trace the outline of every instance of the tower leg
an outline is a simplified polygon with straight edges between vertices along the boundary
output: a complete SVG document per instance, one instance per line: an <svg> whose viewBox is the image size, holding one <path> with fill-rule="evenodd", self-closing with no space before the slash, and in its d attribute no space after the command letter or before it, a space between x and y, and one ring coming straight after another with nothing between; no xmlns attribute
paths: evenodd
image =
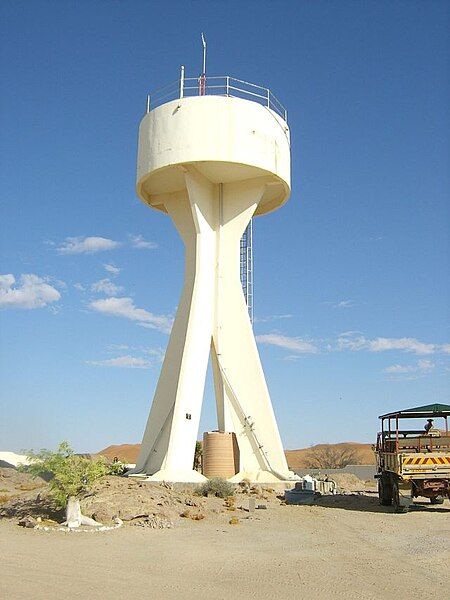
<svg viewBox="0 0 450 600"><path fill-rule="evenodd" d="M240 472L232 479L236 481L247 478L253 481L273 481L292 478L294 474L289 471L259 356L240 281L239 264L239 241L258 204L271 189L262 181L257 179L249 182L246 187L240 181L239 192L236 184L224 184L221 196L222 206L218 245L217 278L219 289L213 334L213 347L216 351L218 365L223 391L223 412L233 422L233 429L226 429L235 432L240 452ZM220 387L216 381L216 389Z"/></svg>
<svg viewBox="0 0 450 600"><path fill-rule="evenodd" d="M258 204L271 191L264 177L237 184L213 184L191 166L183 168L187 191L165 196L164 203L184 242L186 254L184 287L146 428L135 472L150 474L150 479L181 482L200 481L206 479L192 468L203 397L208 358L211 350L220 431L235 431L240 452L240 472L234 479L247 478L256 481L273 481L289 478L294 474L289 472L258 353L239 277L239 241Z"/></svg>
<svg viewBox="0 0 450 600"><path fill-rule="evenodd" d="M214 219L214 188L206 178L185 173L187 192L172 195L164 203L185 244L185 278L183 290L154 398L135 471L151 475L151 479L186 482L205 481L204 477L193 469L193 463L210 348L214 300L215 254L215 235L212 226Z"/></svg>

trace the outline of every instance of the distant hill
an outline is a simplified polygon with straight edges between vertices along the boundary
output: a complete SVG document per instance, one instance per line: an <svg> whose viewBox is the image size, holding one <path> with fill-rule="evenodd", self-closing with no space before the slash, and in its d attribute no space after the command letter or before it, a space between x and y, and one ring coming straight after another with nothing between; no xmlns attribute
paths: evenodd
<svg viewBox="0 0 450 600"><path fill-rule="evenodd" d="M141 444L124 444L120 445L112 445L98 452L98 454L103 455L111 459L118 458L121 462L135 464L137 460L140 449Z"/></svg>
<svg viewBox="0 0 450 600"><path fill-rule="evenodd" d="M307 448L295 450L286 450L285 453L290 469L299 469L307 467L307 456L317 450L319 450L328 446L334 449L350 449L355 451L357 458L353 464L365 464L363 465L375 464L375 457L370 444L346 442L338 444L320 444ZM123 462L130 463L136 463L140 448L140 444L123 444L121 445L113 445L109 446L98 453L112 459L116 457Z"/></svg>

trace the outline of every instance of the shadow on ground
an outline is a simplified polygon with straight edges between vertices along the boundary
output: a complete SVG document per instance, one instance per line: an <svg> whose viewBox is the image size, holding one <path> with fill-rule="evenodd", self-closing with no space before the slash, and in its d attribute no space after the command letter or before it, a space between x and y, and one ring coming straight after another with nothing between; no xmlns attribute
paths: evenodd
<svg viewBox="0 0 450 600"><path fill-rule="evenodd" d="M64 520L65 511L56 507L49 501L48 497L41 497L38 495L37 497L29 498L13 498L2 506L0 504L0 518L16 518L20 519L27 516L40 517L46 518L58 521Z"/></svg>
<svg viewBox="0 0 450 600"><path fill-rule="evenodd" d="M334 496L322 496L315 501L313 505L323 507L354 511L391 514L393 513L392 507L380 506L377 495L355 494L339 494ZM450 513L450 506L448 501L443 505L432 505L427 501L420 501L416 500L410 509L410 512L445 513Z"/></svg>

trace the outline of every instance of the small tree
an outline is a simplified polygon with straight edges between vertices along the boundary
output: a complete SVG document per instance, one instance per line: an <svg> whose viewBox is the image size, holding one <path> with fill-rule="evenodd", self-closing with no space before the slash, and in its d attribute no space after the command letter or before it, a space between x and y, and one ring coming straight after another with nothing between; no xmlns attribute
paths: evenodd
<svg viewBox="0 0 450 600"><path fill-rule="evenodd" d="M202 442L200 441L196 441L195 447L194 464L193 466L195 470L200 470L201 466L202 456Z"/></svg>
<svg viewBox="0 0 450 600"><path fill-rule="evenodd" d="M306 467L320 469L339 469L351 464L358 464L358 452L352 448L326 445L320 447L312 448L309 453L305 456L305 461Z"/></svg>
<svg viewBox="0 0 450 600"><path fill-rule="evenodd" d="M38 452L31 450L26 453L31 464L20 469L34 476L51 476L49 483L51 496L59 507L64 508L69 496L75 496L86 489L96 480L110 472L109 466L104 458L100 457L91 459L74 454L73 450L67 442L60 443L56 452L43 449Z"/></svg>

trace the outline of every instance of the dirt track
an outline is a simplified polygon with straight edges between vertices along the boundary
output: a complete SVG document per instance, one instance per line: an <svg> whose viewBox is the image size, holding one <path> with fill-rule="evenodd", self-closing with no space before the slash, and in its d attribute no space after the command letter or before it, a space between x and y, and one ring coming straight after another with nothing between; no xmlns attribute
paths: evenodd
<svg viewBox="0 0 450 600"><path fill-rule="evenodd" d="M335 496L322 501L326 506L280 506L278 501L269 502L267 510L256 511L252 519L246 519L240 514L240 524L229 525L230 513L222 513L202 521L181 520L173 529L154 530L130 527L103 533L68 533L25 530L8 520L0 521L0 597L10 600L26 599L83 598L108 600L123 599L203 599L292 598L409 599L420 596L429 599L447 597L449 584L448 566L450 557L450 504L433 507L424 503L405 516L383 511L374 496Z"/></svg>

